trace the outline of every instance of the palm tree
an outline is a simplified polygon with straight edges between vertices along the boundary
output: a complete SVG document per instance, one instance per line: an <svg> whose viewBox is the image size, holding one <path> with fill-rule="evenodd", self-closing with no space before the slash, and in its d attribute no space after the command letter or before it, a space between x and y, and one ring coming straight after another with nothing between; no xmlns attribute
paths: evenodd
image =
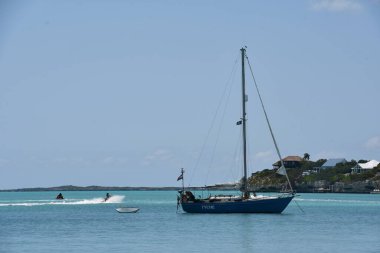
<svg viewBox="0 0 380 253"><path fill-rule="evenodd" d="M303 157L303 160L309 160L310 159L310 155L307 153L305 153Z"/></svg>

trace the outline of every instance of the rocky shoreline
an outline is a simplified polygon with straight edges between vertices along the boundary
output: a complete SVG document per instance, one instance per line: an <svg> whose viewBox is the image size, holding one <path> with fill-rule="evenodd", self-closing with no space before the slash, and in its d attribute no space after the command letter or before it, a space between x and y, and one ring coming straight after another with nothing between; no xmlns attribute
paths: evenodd
<svg viewBox="0 0 380 253"><path fill-rule="evenodd" d="M366 194L371 193L374 189L378 189L380 185L380 181L375 181L369 180L350 183L338 182L331 183L325 180L318 180L320 181L310 182L305 184L303 183L301 184L295 183L294 188L295 191L301 193L357 193ZM269 184L257 186L252 188L253 191L262 192L276 192L283 191L286 185L287 184Z"/></svg>

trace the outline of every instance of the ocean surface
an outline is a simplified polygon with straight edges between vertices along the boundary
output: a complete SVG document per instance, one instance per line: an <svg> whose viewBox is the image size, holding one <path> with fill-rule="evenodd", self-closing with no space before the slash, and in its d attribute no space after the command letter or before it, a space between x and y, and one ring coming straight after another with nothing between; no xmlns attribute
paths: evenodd
<svg viewBox="0 0 380 253"><path fill-rule="evenodd" d="M58 192L0 192L0 252L71 252L199 252L277 252L306 252L310 253L333 252L380 252L380 194L302 194L292 201L282 214L186 214L176 209L176 191L130 191L110 192L113 196L108 204L102 201L107 192L84 192L62 192L66 200L58 201L54 199ZM114 209L122 206L140 207L140 212L133 214L120 214Z"/></svg>

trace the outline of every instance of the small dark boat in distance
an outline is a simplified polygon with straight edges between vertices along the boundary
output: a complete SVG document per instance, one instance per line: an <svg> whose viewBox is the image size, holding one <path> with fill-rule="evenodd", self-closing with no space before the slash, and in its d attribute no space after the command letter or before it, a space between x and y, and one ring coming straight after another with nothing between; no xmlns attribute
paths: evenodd
<svg viewBox="0 0 380 253"><path fill-rule="evenodd" d="M56 197L57 200L63 200L64 198L62 194L63 193L59 193Z"/></svg>

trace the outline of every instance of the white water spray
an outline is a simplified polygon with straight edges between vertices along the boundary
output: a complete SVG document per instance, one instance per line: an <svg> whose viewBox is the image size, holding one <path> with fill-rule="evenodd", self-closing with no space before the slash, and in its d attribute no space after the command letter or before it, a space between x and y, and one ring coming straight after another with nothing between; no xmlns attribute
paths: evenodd
<svg viewBox="0 0 380 253"><path fill-rule="evenodd" d="M105 204L109 204L122 203L125 197L126 196L120 195L114 195L116 196L111 196L106 202L104 198L82 199L75 199L53 200L55 201L47 200L42 201L40 200L26 200L22 202L6 202L0 203L0 207L5 206L33 206L54 205L86 205Z"/></svg>

